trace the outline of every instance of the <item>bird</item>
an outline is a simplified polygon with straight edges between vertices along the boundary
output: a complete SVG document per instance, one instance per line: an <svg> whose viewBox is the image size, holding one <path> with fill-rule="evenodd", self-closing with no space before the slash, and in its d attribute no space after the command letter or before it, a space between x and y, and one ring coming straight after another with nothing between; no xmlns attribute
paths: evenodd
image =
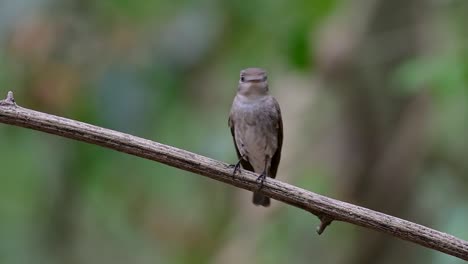
<svg viewBox="0 0 468 264"><path fill-rule="evenodd" d="M270 204L270 198L263 195L259 191L267 177L275 178L276 176L281 157L281 152L283 140L283 125L280 107L276 99L269 93L269 89L266 70L259 68L246 68L241 71L237 92L232 104L228 121L237 155L239 160L234 166L233 176L240 170L240 166L246 170L259 174L257 181L259 184L259 188L253 192L253 204L268 207Z"/></svg>

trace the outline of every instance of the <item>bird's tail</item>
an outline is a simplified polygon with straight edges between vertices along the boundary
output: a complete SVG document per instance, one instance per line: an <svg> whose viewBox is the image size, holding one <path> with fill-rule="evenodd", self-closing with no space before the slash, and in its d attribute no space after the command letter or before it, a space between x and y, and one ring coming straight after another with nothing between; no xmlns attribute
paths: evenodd
<svg viewBox="0 0 468 264"><path fill-rule="evenodd" d="M266 207L268 207L270 204L270 198L261 194L257 192L254 192L253 195L253 200L252 202L256 205L260 205Z"/></svg>

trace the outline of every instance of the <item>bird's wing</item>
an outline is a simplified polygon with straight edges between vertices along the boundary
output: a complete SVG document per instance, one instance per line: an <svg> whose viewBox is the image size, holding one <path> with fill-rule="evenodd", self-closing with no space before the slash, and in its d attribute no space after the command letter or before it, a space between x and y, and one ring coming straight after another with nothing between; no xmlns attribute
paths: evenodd
<svg viewBox="0 0 468 264"><path fill-rule="evenodd" d="M277 177L276 176L280 161L283 139L283 126L281 113L279 105L277 101L273 97L274 106L277 113L276 117L278 133L277 138L277 146L278 146L276 151L272 158L270 167L270 171L269 176L273 178Z"/></svg>
<svg viewBox="0 0 468 264"><path fill-rule="evenodd" d="M235 132L235 126L233 118L231 113L228 120L228 124L230 128L232 136L238 159L241 159L241 155L238 148L236 143ZM246 169L246 170L254 172L253 166L246 160L242 158L241 163L242 168Z"/></svg>

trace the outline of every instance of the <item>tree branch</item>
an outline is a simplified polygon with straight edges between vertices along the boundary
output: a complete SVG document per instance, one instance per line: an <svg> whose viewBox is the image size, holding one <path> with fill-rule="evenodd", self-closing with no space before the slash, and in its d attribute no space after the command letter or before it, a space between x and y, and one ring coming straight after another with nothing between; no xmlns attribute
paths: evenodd
<svg viewBox="0 0 468 264"><path fill-rule="evenodd" d="M123 133L73 120L44 113L17 106L11 91L5 100L0 101L0 122L8 124L32 129L101 146L162 163L174 167L201 175L247 190L257 190L256 175L245 170L235 176L231 176L233 169L226 163L215 160L180 149ZM458 257L468 261L468 242L448 234L434 230L424 226L362 207L323 196L274 179L268 178L261 189L262 193L272 198L305 210L319 217L321 224L316 231L319 233L323 232L326 226L333 220L346 222L374 230Z"/></svg>

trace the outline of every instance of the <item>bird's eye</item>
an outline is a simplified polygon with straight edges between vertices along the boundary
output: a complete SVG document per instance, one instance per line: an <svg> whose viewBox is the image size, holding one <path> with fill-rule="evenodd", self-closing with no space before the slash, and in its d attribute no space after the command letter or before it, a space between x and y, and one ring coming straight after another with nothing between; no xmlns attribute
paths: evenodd
<svg viewBox="0 0 468 264"><path fill-rule="evenodd" d="M263 82L267 81L267 76L264 76L262 81L265 81Z"/></svg>
<svg viewBox="0 0 468 264"><path fill-rule="evenodd" d="M241 82L245 82L245 77L243 76L241 76L240 80Z"/></svg>

